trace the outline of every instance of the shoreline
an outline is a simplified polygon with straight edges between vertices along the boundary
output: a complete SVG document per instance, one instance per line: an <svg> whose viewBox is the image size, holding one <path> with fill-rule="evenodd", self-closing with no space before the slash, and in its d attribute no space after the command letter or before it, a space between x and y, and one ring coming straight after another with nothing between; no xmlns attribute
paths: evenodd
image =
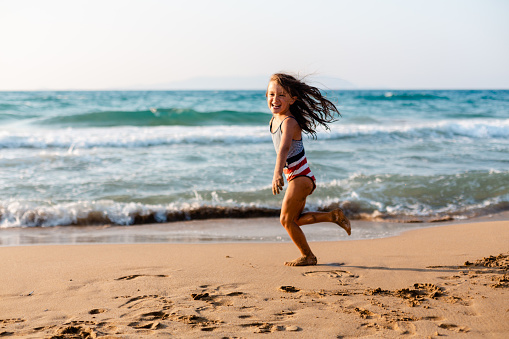
<svg viewBox="0 0 509 339"><path fill-rule="evenodd" d="M285 243L291 241L276 217L262 218L218 219L213 219L141 224L125 226L110 225L92 226L68 226L0 228L0 247L13 246L84 244L127 244L144 243L148 244L163 243L182 243L187 244L210 243ZM490 221L498 221L509 220L509 211L495 214L463 220L458 220L424 223L404 223L400 222L352 220L352 236L347 236L343 230L332 224L326 223L306 226L302 227L309 242L324 241L343 241L384 238L396 236L408 231L425 228Z"/></svg>
<svg viewBox="0 0 509 339"><path fill-rule="evenodd" d="M73 335L118 338L135 338L148 335L163 337L172 335L184 338L205 337L254 337L267 332L278 338L314 336L324 338L351 337L393 337L399 335L411 335L419 337L458 336L504 338L509 334L509 310L507 306L509 282L509 220L450 224L445 226L421 228L392 237L366 240L313 242L312 247L319 260L319 266L287 267L281 264L298 256L297 250L292 243L138 244L117 244L25 246L0 246L0 287L0 336L35 338L57 336L68 339Z"/></svg>

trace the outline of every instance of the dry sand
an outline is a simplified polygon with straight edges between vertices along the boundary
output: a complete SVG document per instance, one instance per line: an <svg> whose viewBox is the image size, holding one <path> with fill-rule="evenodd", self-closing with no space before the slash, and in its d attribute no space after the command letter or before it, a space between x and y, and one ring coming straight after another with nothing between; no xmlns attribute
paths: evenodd
<svg viewBox="0 0 509 339"><path fill-rule="evenodd" d="M509 220L435 227L411 231L399 236L385 239L311 243L312 247L319 260L319 265L311 267L286 267L281 263L299 256L293 244L161 244L24 246L0 248L0 337L49 338L109 337L114 338L166 337L189 338L206 337L219 338L294 337L313 338L382 337L413 336L421 338L442 336L455 337L482 337L509 338L509 257Z"/></svg>

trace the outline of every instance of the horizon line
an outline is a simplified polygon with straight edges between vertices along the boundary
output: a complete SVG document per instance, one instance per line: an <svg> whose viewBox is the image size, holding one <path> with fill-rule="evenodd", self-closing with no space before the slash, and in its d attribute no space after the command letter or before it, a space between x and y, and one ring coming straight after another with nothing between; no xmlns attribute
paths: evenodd
<svg viewBox="0 0 509 339"><path fill-rule="evenodd" d="M224 91L266 91L262 88L241 88L237 89L231 88L219 88L215 89L209 88L205 88L201 89L197 88L170 88L166 89L156 88L152 89L120 88L94 89L71 89L0 89L0 92L81 92L160 92L183 91L201 91L205 92ZM318 88L321 90L328 91L326 90L339 91L387 91L490 91L509 90L509 87L505 88L433 88L429 87L417 88L401 88L379 87L360 87L356 88Z"/></svg>

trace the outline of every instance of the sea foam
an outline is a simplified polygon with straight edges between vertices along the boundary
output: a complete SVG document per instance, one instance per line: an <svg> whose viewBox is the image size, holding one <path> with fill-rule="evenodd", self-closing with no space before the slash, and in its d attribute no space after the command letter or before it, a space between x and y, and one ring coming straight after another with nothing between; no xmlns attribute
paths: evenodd
<svg viewBox="0 0 509 339"><path fill-rule="evenodd" d="M69 128L61 130L44 129L30 130L0 130L0 148L79 148L112 147L125 148L180 144L207 144L214 143L233 144L264 143L271 142L267 126L200 126L196 127L178 126L158 126L156 127L111 127L106 130L101 128ZM407 139L429 137L437 139L451 139L459 136L474 139L509 138L509 119L480 119L478 120L450 121L410 123L380 124L344 124L336 123L331 126L330 132L318 131L318 139L336 139L374 136L395 136Z"/></svg>

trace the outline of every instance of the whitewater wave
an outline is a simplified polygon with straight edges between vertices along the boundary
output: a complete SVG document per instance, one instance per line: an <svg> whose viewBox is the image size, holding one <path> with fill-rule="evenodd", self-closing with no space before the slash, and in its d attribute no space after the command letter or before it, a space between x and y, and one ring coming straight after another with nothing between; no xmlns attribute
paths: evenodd
<svg viewBox="0 0 509 339"><path fill-rule="evenodd" d="M42 130L30 131L0 131L0 148L28 148L43 149L47 148L86 149L97 147L109 147L128 148L180 144L239 143L256 143L267 142L268 136L267 128L234 126L196 127L156 127L152 128L146 127L113 127L107 130L95 128L89 129Z"/></svg>
<svg viewBox="0 0 509 339"><path fill-rule="evenodd" d="M348 217L355 220L380 220L406 222L427 222L469 218L509 210L509 186L502 184L508 182L509 172L493 171L473 171L453 175L415 176L391 174L373 175L353 174L347 178L318 184L318 189L309 200L307 206L308 210L328 211L340 207L344 210ZM106 224L127 225L203 219L226 218L246 218L278 216L280 205L277 201L267 202L265 198L270 188L262 187L249 194L254 200L248 198L241 192L202 192L186 202L174 202L153 204L140 202L124 202L102 199L95 201L56 202L23 200L11 198L0 202L0 227L41 227L71 225L102 225ZM480 192L479 187L486 188ZM202 197L211 195L206 199Z"/></svg>
<svg viewBox="0 0 509 339"><path fill-rule="evenodd" d="M367 124L345 125L335 124L330 133L324 133L320 134L320 138L339 139L349 137L377 135L395 135L409 139L416 138L447 138L451 139L459 136L476 139L483 138L505 138L509 137L509 119L483 119L473 120L462 120L430 122L425 122L410 124L403 123L387 125L379 124Z"/></svg>
<svg viewBox="0 0 509 339"><path fill-rule="evenodd" d="M127 203L120 203L109 200L91 201L83 201L55 204L38 204L34 202L26 202L12 200L0 203L0 228L17 227L43 227L77 225L104 225L108 224L121 225L128 225L192 220L222 218L266 217L278 215L279 210L251 204L228 204L224 205L214 204L190 203L158 205L154 205L131 202Z"/></svg>
<svg viewBox="0 0 509 339"><path fill-rule="evenodd" d="M16 202L0 205L0 228L21 227L83 226L100 225L131 225L206 219L276 217L280 215L280 209L273 207L260 206L253 204L223 205L209 205L196 203L177 205L173 204L163 205L150 205L138 203L122 203L110 201L99 201L85 202L76 202L51 205L35 205L34 203ZM466 206L460 208L452 204L441 209L432 211L417 205L407 211L401 206L387 207L382 210L378 209L376 202L368 202L360 200L348 200L340 202L335 199L329 199L315 203L309 204L308 210L328 211L341 207L347 216L352 220L404 222L410 223L417 222L430 222L452 220L460 220L509 210L509 202L496 199Z"/></svg>
<svg viewBox="0 0 509 339"><path fill-rule="evenodd" d="M0 130L0 148L32 148L36 149L55 148L73 148L116 147L123 148L146 147L162 145L187 144L206 144L215 143L234 144L265 143L270 142L268 127L264 126L170 126L144 127L111 127L106 130L102 128L88 128L76 129L70 128L59 130L46 129L28 130ZM492 119L477 120L425 122L417 124L396 124L392 125L360 124L350 125L335 123L331 128L331 132L318 132L318 139L336 139L377 136L384 136L407 140L418 139L428 139L437 141L457 138L486 139L509 138L509 119L501 120Z"/></svg>
<svg viewBox="0 0 509 339"><path fill-rule="evenodd" d="M345 200L351 215L366 219L374 218L378 219L427 220L435 218L460 218L498 212L509 208L509 176L509 171L491 171L471 171L454 174L441 174L433 176L389 174L365 175L361 173L355 173L342 180L334 180L321 186L318 194L325 194L328 198L322 198L316 202L315 209L333 205Z"/></svg>

